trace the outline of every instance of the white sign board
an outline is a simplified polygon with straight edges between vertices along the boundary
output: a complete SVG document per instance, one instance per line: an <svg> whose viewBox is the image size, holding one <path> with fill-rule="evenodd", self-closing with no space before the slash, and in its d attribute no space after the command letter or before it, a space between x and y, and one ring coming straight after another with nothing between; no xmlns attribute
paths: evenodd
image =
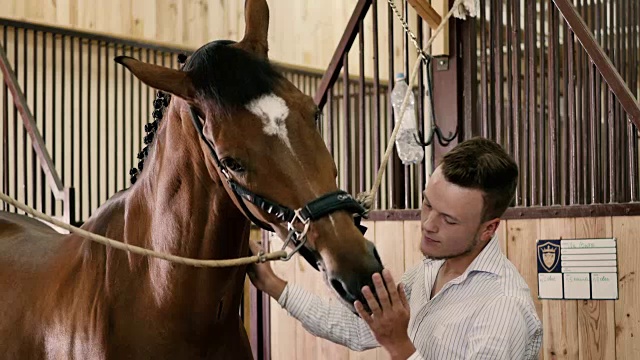
<svg viewBox="0 0 640 360"><path fill-rule="evenodd" d="M538 240L536 244L538 276L538 298L545 299L618 299L617 248L616 238L604 238L600 239L568 239Z"/></svg>

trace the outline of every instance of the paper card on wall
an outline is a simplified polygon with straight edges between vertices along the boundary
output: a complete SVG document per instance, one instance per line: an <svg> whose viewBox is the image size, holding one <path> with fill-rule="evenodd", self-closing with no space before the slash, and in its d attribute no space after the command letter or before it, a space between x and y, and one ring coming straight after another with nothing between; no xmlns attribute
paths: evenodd
<svg viewBox="0 0 640 360"><path fill-rule="evenodd" d="M592 291L592 299L618 299L617 273L591 273Z"/></svg>
<svg viewBox="0 0 640 360"><path fill-rule="evenodd" d="M564 297L567 299L581 299L590 298L590 273L564 273Z"/></svg>
<svg viewBox="0 0 640 360"><path fill-rule="evenodd" d="M538 291L540 298L555 299L563 299L563 283L562 274L558 273L548 273L546 274L538 274L538 282L539 286Z"/></svg>

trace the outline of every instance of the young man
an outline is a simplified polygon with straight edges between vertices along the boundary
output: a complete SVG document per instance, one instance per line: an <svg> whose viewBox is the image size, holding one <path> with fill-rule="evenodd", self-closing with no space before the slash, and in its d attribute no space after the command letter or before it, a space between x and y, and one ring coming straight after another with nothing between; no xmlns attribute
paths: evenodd
<svg viewBox="0 0 640 360"><path fill-rule="evenodd" d="M249 275L254 285L274 298L311 333L359 351L379 346L383 346L394 359L536 359L541 345L542 328L527 285L511 262L502 254L495 234L502 215L513 199L517 185L518 171L516 163L497 143L481 138L475 138L461 143L447 153L428 181L421 211L422 236L419 248L425 256L424 262L404 273L401 284L396 286L388 270L372 277L376 289L362 288L372 314L367 313L360 302L354 303L360 318L343 307L330 305L299 287L275 276L268 264L255 265ZM377 294L379 301L374 298L373 291Z"/></svg>

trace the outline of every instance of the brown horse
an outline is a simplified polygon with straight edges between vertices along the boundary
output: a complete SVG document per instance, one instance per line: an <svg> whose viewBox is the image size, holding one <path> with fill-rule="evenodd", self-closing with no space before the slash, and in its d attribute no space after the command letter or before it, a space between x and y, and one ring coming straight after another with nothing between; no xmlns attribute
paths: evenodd
<svg viewBox="0 0 640 360"><path fill-rule="evenodd" d="M303 94L269 65L267 57L268 8L265 0L248 0L245 5L246 30L243 40L237 43L226 41L209 43L195 52L181 70L165 68L122 57L116 59L147 85L173 95L159 124L144 170L138 175L134 185L110 198L83 226L86 230L128 243L181 256L204 259L228 259L249 255L249 218L286 238L291 227L300 234L307 225L307 237L292 237L292 244L298 244L303 255L324 271L325 277L345 303L352 304L373 273L382 269L373 245L365 239L354 222L358 203L336 188L336 167L315 125L317 109L311 98ZM61 235L40 222L20 215L0 212L0 356L4 359L250 359L252 353L238 313L246 271L246 266L213 269L190 267L119 251L86 240L76 235Z"/></svg>

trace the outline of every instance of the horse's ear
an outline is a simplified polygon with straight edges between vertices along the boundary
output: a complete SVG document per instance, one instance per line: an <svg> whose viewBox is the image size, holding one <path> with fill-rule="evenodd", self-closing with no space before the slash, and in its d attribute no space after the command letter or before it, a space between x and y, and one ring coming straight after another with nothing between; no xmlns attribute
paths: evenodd
<svg viewBox="0 0 640 360"><path fill-rule="evenodd" d="M118 63L124 66L129 70L140 80L147 85L156 89L173 94L189 102L193 101L196 96L195 88L187 72L176 70L152 64L145 63L130 57L124 56L117 56L114 60Z"/></svg>
<svg viewBox="0 0 640 360"><path fill-rule="evenodd" d="M268 53L268 37L269 15L269 9L266 0L245 0L245 34L243 39L238 45L244 49L266 58Z"/></svg>

